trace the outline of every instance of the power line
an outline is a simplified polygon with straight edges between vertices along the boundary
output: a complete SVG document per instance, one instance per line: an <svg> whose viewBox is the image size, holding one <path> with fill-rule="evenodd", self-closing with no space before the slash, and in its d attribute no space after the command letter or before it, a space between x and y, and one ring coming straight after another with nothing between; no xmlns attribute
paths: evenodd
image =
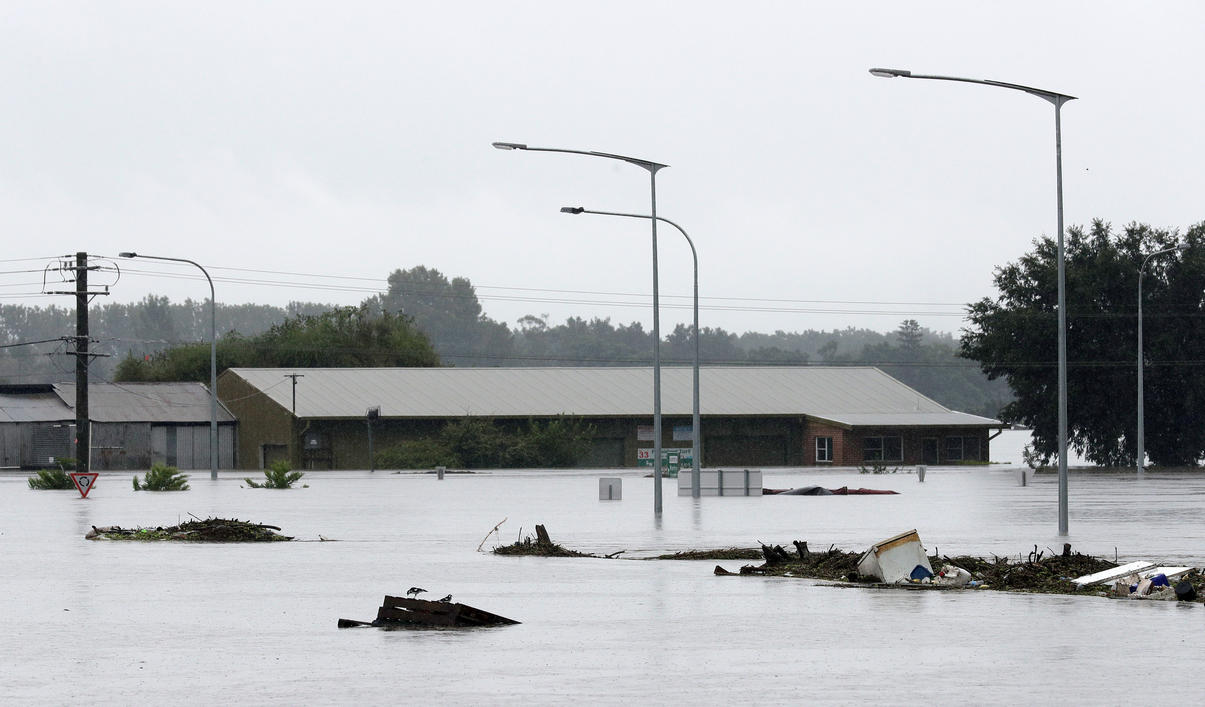
<svg viewBox="0 0 1205 707"><path fill-rule="evenodd" d="M65 340L62 336L58 338L28 342L22 342L10 344L0 345L0 349L5 349L24 346L28 346L54 342L55 343L60 343Z"/></svg>
<svg viewBox="0 0 1205 707"><path fill-rule="evenodd" d="M716 311L800 314L841 314L895 316L942 316L965 317L965 312L940 312L917 310L872 310L788 308L708 305L700 304L700 310ZM622 307L644 309L650 306L647 301L628 302L612 300L602 300L524 297L504 295L455 295L451 294L404 292L400 294L420 294L427 297L451 299L468 299L475 298L480 302L525 302L539 304ZM370 293L383 296L389 293L376 289L347 286L336 286L239 278L214 278L215 282L342 292ZM200 280L204 278L188 275L176 275L151 271L127 270L124 272L171 279ZM693 305L687 302L662 304L663 309L690 310ZM612 292L613 296L649 298L651 296ZM665 297L669 299L689 300L684 296ZM738 300L742 298L709 298L721 300Z"/></svg>

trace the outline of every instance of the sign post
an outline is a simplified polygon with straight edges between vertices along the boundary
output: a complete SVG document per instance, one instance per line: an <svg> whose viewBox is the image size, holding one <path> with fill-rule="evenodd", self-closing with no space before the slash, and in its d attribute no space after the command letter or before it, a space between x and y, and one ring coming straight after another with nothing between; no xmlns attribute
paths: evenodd
<svg viewBox="0 0 1205 707"><path fill-rule="evenodd" d="M98 473L92 472L70 472L69 476L82 497L86 498L98 477Z"/></svg>

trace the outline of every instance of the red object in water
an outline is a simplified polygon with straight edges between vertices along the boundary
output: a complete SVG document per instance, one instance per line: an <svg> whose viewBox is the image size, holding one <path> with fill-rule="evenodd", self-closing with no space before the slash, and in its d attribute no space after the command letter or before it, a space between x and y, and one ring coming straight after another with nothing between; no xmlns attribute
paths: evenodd
<svg viewBox="0 0 1205 707"><path fill-rule="evenodd" d="M853 489L846 487L842 487L837 489L829 489L833 495L898 495L898 492L890 490L880 490L863 488Z"/></svg>

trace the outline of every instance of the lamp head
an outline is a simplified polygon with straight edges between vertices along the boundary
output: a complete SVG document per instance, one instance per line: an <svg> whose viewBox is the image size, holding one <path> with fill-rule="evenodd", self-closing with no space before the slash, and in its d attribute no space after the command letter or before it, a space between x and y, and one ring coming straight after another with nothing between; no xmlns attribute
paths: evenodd
<svg viewBox="0 0 1205 707"><path fill-rule="evenodd" d="M137 256L137 253L133 252L120 252L118 257L127 258L133 258Z"/></svg>
<svg viewBox="0 0 1205 707"><path fill-rule="evenodd" d="M868 70L873 76L886 78L905 77L911 77L911 71L907 70L903 70L883 68L872 68Z"/></svg>
<svg viewBox="0 0 1205 707"><path fill-rule="evenodd" d="M524 150L528 148L526 144L503 142L493 142L492 146L497 149L504 150Z"/></svg>
<svg viewBox="0 0 1205 707"><path fill-rule="evenodd" d="M576 214L580 214L585 211L584 207L563 207L559 210L563 213Z"/></svg>
<svg viewBox="0 0 1205 707"><path fill-rule="evenodd" d="M1190 249L1190 245L1186 243L1182 244L1179 244L1176 248L1180 251L1186 251Z"/></svg>

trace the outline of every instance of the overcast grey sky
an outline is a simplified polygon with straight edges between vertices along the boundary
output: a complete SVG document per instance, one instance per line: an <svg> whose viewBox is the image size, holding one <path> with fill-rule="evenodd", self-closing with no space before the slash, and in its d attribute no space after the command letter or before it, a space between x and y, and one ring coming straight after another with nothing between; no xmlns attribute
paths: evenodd
<svg viewBox="0 0 1205 707"><path fill-rule="evenodd" d="M38 259L84 250L109 257L126 250L191 259L214 268L219 302L360 301L394 269L423 265L473 280L488 315L511 324L525 313L651 321L650 231L644 221L558 213L561 206L648 213L648 173L627 164L580 156L493 150L491 141L626 154L671 165L658 175L658 210L687 229L699 247L704 325L740 332L864 326L887 332L908 316L945 332L961 328L961 304L992 294L992 270L1029 250L1033 238L1056 234L1054 112L1049 103L1023 93L959 83L873 78L866 70L876 66L1025 84L1078 96L1062 110L1066 224L1142 222L1183 229L1204 219L1200 176L1204 161L1201 3L903 3L509 2L313 3L6 2L0 8L0 222L4 237L0 303L72 305L72 299L18 295L41 290ZM689 320L690 255L680 235L661 230L663 330ZM207 297L204 282L125 272L111 299L132 302L151 292L177 299ZM225 278L287 281L313 287L226 282ZM195 274L142 262L138 270ZM304 273L288 276L216 268Z"/></svg>

